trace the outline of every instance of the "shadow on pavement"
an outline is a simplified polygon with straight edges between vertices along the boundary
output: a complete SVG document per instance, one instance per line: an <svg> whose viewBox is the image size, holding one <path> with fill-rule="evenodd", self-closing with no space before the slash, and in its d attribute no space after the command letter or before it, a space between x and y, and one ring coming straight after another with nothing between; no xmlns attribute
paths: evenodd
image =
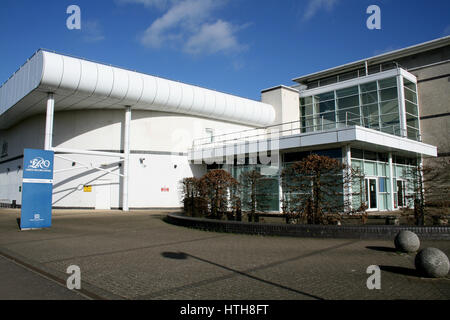
<svg viewBox="0 0 450 320"><path fill-rule="evenodd" d="M422 276L420 274L417 270L409 268L394 266L379 266L379 268L383 271L399 274L405 275L408 276L418 277Z"/></svg>
<svg viewBox="0 0 450 320"><path fill-rule="evenodd" d="M176 253L177 252L162 252L161 255L166 258L182 260L187 259L187 255L184 253L180 252Z"/></svg>
<svg viewBox="0 0 450 320"><path fill-rule="evenodd" d="M366 246L367 249L378 251L386 252L390 252L394 253L398 251L396 250L398 249L390 247L374 246Z"/></svg>
<svg viewBox="0 0 450 320"><path fill-rule="evenodd" d="M196 260L202 262L221 268L225 270L233 272L234 274L238 274L257 281L283 289L318 300L324 300L323 298L304 292L285 286L284 285L267 280L261 278L244 271L240 271L208 260L189 254L182 252L162 252L161 254L163 257L175 259L184 259L191 258Z"/></svg>

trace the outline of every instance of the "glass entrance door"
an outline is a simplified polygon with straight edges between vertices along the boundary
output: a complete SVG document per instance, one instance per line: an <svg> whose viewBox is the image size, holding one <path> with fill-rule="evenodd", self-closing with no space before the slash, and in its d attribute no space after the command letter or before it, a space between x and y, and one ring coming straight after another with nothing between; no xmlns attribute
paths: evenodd
<svg viewBox="0 0 450 320"><path fill-rule="evenodd" d="M369 210L370 209L377 209L377 179L375 178L366 178L365 181L365 190L366 202Z"/></svg>
<svg viewBox="0 0 450 320"><path fill-rule="evenodd" d="M406 206L406 202L405 195L406 197L405 190L405 181L399 180L397 180L397 199L398 207L402 207Z"/></svg>

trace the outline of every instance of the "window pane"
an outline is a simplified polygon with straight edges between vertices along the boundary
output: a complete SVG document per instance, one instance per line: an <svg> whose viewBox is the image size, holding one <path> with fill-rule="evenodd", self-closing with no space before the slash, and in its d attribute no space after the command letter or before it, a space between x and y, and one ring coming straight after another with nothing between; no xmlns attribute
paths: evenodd
<svg viewBox="0 0 450 320"><path fill-rule="evenodd" d="M379 180L379 192L386 192L386 178L380 177Z"/></svg>
<svg viewBox="0 0 450 320"><path fill-rule="evenodd" d="M352 95L357 95L358 93L358 88L357 86L353 86L353 87L346 88L339 90L336 91L337 98L338 97L344 97Z"/></svg>
<svg viewBox="0 0 450 320"><path fill-rule="evenodd" d="M417 116L418 114L418 109L417 105L414 104L407 101L405 102L406 108L406 112Z"/></svg>
<svg viewBox="0 0 450 320"><path fill-rule="evenodd" d="M311 82L307 84L308 89L316 88L319 87L319 84L317 80L312 82Z"/></svg>
<svg viewBox="0 0 450 320"><path fill-rule="evenodd" d="M416 86L417 85L405 78L403 78L404 82L404 86L415 92L417 92Z"/></svg>
<svg viewBox="0 0 450 320"><path fill-rule="evenodd" d="M332 92L328 92L320 94L316 96L315 95L315 100L319 102L324 101L331 100L335 98L334 95L334 91L330 91Z"/></svg>
<svg viewBox="0 0 450 320"><path fill-rule="evenodd" d="M361 103L364 104L369 104L378 102L378 95L376 91L372 91L374 92L366 93L362 93L361 96Z"/></svg>
<svg viewBox="0 0 450 320"><path fill-rule="evenodd" d="M382 115L381 118L382 123L382 127L386 127L396 125L400 124L399 123L399 118L398 114L391 114L389 115Z"/></svg>
<svg viewBox="0 0 450 320"><path fill-rule="evenodd" d="M379 65L370 66L368 67L368 71L369 75L372 74L377 73L381 71L381 65L377 64Z"/></svg>
<svg viewBox="0 0 450 320"><path fill-rule="evenodd" d="M339 75L339 81L343 81L355 78L359 77L358 76L358 70L354 70L356 71L353 71Z"/></svg>
<svg viewBox="0 0 450 320"><path fill-rule="evenodd" d="M388 154L384 153L378 153L378 160L384 162L388 162Z"/></svg>
<svg viewBox="0 0 450 320"><path fill-rule="evenodd" d="M405 99L417 104L417 94L414 92L405 87L404 91L405 97Z"/></svg>
<svg viewBox="0 0 450 320"><path fill-rule="evenodd" d="M364 165L364 174L372 176L377 175L376 164L372 162L365 162Z"/></svg>
<svg viewBox="0 0 450 320"><path fill-rule="evenodd" d="M419 128L418 118L417 117L407 113L406 115L406 119L407 125L412 127L415 128Z"/></svg>
<svg viewBox="0 0 450 320"><path fill-rule="evenodd" d="M387 63L382 64L382 70L384 71L394 69L398 66L393 62L389 62Z"/></svg>
<svg viewBox="0 0 450 320"><path fill-rule="evenodd" d="M416 129L409 127L407 127L407 136L409 139L418 140L419 140L419 131Z"/></svg>
<svg viewBox="0 0 450 320"><path fill-rule="evenodd" d="M354 158L363 159L363 151L360 149L351 148L351 157Z"/></svg>
<svg viewBox="0 0 450 320"><path fill-rule="evenodd" d="M360 122L359 107L355 107L357 108L350 108L345 110L339 111L338 112L338 120L341 122L349 121L348 122L349 125L360 125Z"/></svg>
<svg viewBox="0 0 450 320"><path fill-rule="evenodd" d="M360 105L359 104L359 99L357 94L356 96L352 96L338 99L338 108L341 109L347 108Z"/></svg>
<svg viewBox="0 0 450 320"><path fill-rule="evenodd" d="M360 87L361 92L366 92L373 91L377 90L377 86L376 82L368 82L370 83L361 84Z"/></svg>
<svg viewBox="0 0 450 320"><path fill-rule="evenodd" d="M380 89L393 87L396 86L397 86L397 81L396 77L391 77L393 78L389 78L381 80L378 81Z"/></svg>
<svg viewBox="0 0 450 320"><path fill-rule="evenodd" d="M397 100L393 100L395 101L383 102L381 104L381 114L387 114L394 113L398 115L399 110L398 106L398 102Z"/></svg>
<svg viewBox="0 0 450 320"><path fill-rule="evenodd" d="M378 127L379 122L378 113L378 104L373 104L371 105L367 105L362 107L363 117L364 126L370 128L374 128Z"/></svg>
<svg viewBox="0 0 450 320"><path fill-rule="evenodd" d="M334 111L335 109L335 102L334 100L330 100L332 101L322 102L319 105L319 113L321 113L329 111Z"/></svg>
<svg viewBox="0 0 450 320"><path fill-rule="evenodd" d="M377 154L376 152L368 151L364 151L364 159L367 160L371 160L376 161L377 159Z"/></svg>
<svg viewBox="0 0 450 320"><path fill-rule="evenodd" d="M358 77L361 77L366 76L366 72L365 68L362 68L358 70Z"/></svg>
<svg viewBox="0 0 450 320"><path fill-rule="evenodd" d="M306 97L300 98L300 101L301 105L310 104L312 104L312 97L310 96L308 97Z"/></svg>
<svg viewBox="0 0 450 320"><path fill-rule="evenodd" d="M323 86L335 83L337 82L337 76L332 76L332 77L321 79L319 80L320 84L320 86Z"/></svg>
<svg viewBox="0 0 450 320"><path fill-rule="evenodd" d="M392 99L396 99L397 97L397 88L392 88L388 89L380 90L380 97L381 101L391 100Z"/></svg>
<svg viewBox="0 0 450 320"><path fill-rule="evenodd" d="M396 133L397 126L393 125L389 125L385 126L382 126L381 130L382 132L395 135Z"/></svg>

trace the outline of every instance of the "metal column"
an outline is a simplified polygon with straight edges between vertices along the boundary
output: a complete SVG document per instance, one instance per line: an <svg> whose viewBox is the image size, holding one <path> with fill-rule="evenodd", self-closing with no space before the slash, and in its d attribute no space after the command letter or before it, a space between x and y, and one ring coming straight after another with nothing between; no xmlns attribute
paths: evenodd
<svg viewBox="0 0 450 320"><path fill-rule="evenodd" d="M122 211L129 211L128 200L128 195L129 173L129 165L130 143L130 135L131 113L131 106L126 106L125 116L124 133L124 155L123 186L122 194L123 196L123 206Z"/></svg>
<svg viewBox="0 0 450 320"><path fill-rule="evenodd" d="M397 187L395 183L394 185L394 175L393 160L392 153L390 152L388 154L389 168L389 172L390 192L390 210L394 210L395 201L394 196L395 188Z"/></svg>
<svg viewBox="0 0 450 320"><path fill-rule="evenodd" d="M52 148L53 125L54 115L54 100L53 93L48 93L47 106L46 119L45 136L44 149L47 150L51 150Z"/></svg>

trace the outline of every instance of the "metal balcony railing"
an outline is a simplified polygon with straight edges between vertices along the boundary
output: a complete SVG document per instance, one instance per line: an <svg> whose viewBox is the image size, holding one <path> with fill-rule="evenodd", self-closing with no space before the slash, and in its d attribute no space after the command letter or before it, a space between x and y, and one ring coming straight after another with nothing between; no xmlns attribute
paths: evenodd
<svg viewBox="0 0 450 320"><path fill-rule="evenodd" d="M274 139L293 135L310 134L329 130L338 129L355 126L361 126L397 136L402 136L402 132L401 128L399 123L391 124L381 122L379 115L367 115L369 116L360 115L349 112L345 112L345 118L341 119L335 120L335 112L327 113L317 115L300 117L300 120L278 124L262 128L247 129L242 131L227 133L200 138L193 140L191 151L220 147L232 144L235 145L241 143L251 142ZM420 135L417 131L416 140L420 142ZM338 113L338 118L342 113ZM405 132L403 136L407 136Z"/></svg>

